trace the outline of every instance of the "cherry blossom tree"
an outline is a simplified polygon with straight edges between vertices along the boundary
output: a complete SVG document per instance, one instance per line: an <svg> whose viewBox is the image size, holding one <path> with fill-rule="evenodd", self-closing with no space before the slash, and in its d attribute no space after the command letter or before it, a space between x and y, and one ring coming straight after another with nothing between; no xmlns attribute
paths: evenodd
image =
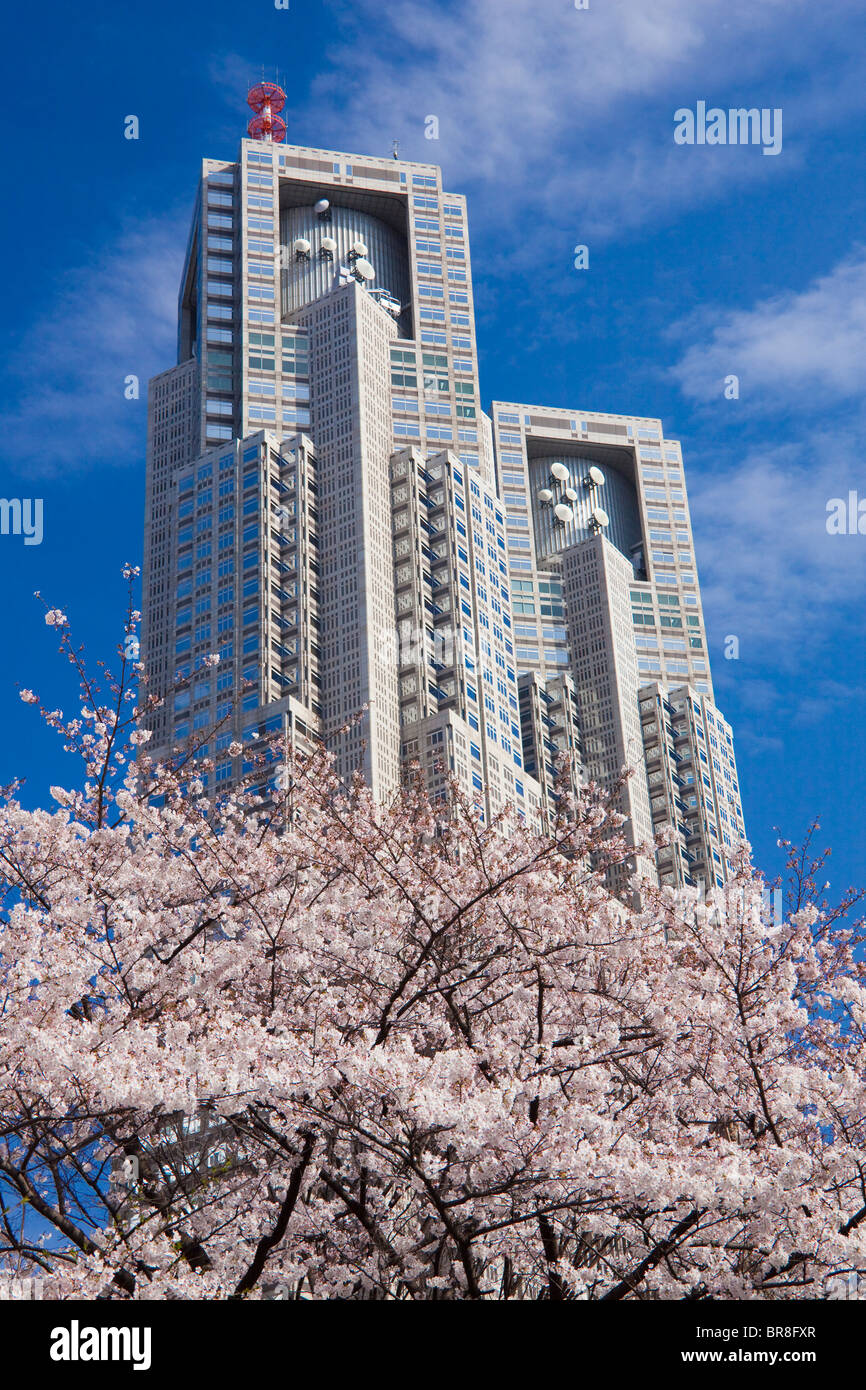
<svg viewBox="0 0 866 1390"><path fill-rule="evenodd" d="M90 675L60 610L45 612L81 682L81 711L72 719L21 690L84 765L80 786L52 789L52 809L26 809L17 783L0 800L0 1000L0 1258L7 1272L41 1276L52 1297L448 1299L744 1299L825 1297L828 1277L866 1270L863 1067L866 987L854 890L833 907L825 900L825 853L784 843L792 884L781 923L761 911L764 883L743 847L728 885L713 901L644 884L639 912L609 895L603 871L627 852L611 800L594 789L564 800L555 833L545 837L506 817L485 825L454 788L446 808L411 778L391 806L376 805L362 782L340 786L325 748L306 752L263 740L245 786L217 798L195 747L158 764L148 753L148 697L134 639L138 618L130 601L116 669Z"/></svg>

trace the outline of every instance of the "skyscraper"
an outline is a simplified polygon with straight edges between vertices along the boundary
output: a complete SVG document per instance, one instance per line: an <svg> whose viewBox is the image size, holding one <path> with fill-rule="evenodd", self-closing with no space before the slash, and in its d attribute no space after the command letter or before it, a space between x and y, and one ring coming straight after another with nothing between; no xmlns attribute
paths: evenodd
<svg viewBox="0 0 866 1390"><path fill-rule="evenodd" d="M745 833L730 727L715 707L680 445L665 437L660 420L496 401L493 406L495 449L506 520L517 666L549 683L567 670L573 680L584 772L593 779L608 784L625 762L642 770L624 789L621 806L632 843L644 841L663 825L670 826L671 845L657 856L662 883L720 885L727 875L731 853ZM679 733L684 721L689 725L689 743ZM612 877L620 887L628 866Z"/></svg>
<svg viewBox="0 0 866 1390"><path fill-rule="evenodd" d="M680 771L685 745L666 730L675 686L688 706L689 749L700 759L698 722L709 723L712 691L679 449L663 439L659 421L495 403L492 421L481 409L465 198L445 191L437 166L280 144L280 89L264 83L250 95L259 116L235 161L203 161L178 301L178 364L150 382L142 653L153 689L167 698L152 719L154 752L196 735L214 764L213 790L227 788L252 769L257 737L278 728L300 742L322 738L333 749L341 776L360 768L379 799L389 799L409 766L419 764L432 795L445 796L450 773L487 819L509 805L532 825L548 825L555 809L557 758L563 754L574 778L610 782L627 760L639 768L622 795L628 835L636 847L666 818L678 848L658 865L667 882L691 881L693 864L725 873L723 825L732 842L742 827L738 798L728 799L725 761L707 799L701 782L690 805ZM612 877L617 891L633 867L655 874L652 860L635 860ZM688 849L690 826L699 826L701 861Z"/></svg>

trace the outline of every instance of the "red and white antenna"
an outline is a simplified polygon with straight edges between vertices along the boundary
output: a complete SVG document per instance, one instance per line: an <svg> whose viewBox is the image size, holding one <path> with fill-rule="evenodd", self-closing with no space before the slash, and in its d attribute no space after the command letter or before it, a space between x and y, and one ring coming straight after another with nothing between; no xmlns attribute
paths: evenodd
<svg viewBox="0 0 866 1390"><path fill-rule="evenodd" d="M248 123L248 134L252 139L262 141L283 142L286 134L286 124L278 114L285 106L286 95L283 89L274 83L264 81L252 86L247 97L248 104L256 114Z"/></svg>

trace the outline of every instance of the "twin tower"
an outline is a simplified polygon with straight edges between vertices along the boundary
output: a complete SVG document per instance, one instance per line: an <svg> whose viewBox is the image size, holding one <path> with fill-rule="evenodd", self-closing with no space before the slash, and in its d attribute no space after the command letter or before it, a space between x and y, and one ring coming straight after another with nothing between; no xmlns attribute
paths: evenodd
<svg viewBox="0 0 866 1390"><path fill-rule="evenodd" d="M564 754L575 780L613 781L624 763L637 768L621 800L631 844L638 846L665 822L671 842L653 861L636 857L611 876L618 892L635 867L673 886L722 884L744 830L730 728L714 704L681 454L657 420L511 402L481 406L465 197L444 191L438 167L279 144L279 88L270 91L234 161L204 160L178 299L178 363L150 382L145 525L143 656L153 690L166 697L152 720L154 753L189 742L212 761L213 794L255 772L257 740L277 729L302 745L325 739L345 776L359 767L382 801L394 793L409 766L420 766L432 796L445 798L451 775L488 819L507 804L540 829L555 815L556 770Z"/></svg>

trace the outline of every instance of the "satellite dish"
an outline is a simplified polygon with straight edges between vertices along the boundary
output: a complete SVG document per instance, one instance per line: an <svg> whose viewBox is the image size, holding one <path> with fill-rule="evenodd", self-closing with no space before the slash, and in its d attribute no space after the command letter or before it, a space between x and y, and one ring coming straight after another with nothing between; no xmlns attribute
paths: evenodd
<svg viewBox="0 0 866 1390"><path fill-rule="evenodd" d="M565 524L573 519L573 513L571 507L562 503L558 503L554 509L554 514L556 518L560 523Z"/></svg>
<svg viewBox="0 0 866 1390"><path fill-rule="evenodd" d="M314 203L314 210L317 215L321 216L329 210L330 206L329 199L323 198Z"/></svg>
<svg viewBox="0 0 866 1390"><path fill-rule="evenodd" d="M606 528L609 524L609 517L606 511L600 507L594 507L591 513L591 522L600 528Z"/></svg>
<svg viewBox="0 0 866 1390"><path fill-rule="evenodd" d="M569 470L565 465L559 462L556 462L551 465L551 473L554 479L558 481L563 482L569 478Z"/></svg>
<svg viewBox="0 0 866 1390"><path fill-rule="evenodd" d="M324 236L321 240L321 249L332 254L337 250L337 242L332 236Z"/></svg>
<svg viewBox="0 0 866 1390"><path fill-rule="evenodd" d="M351 245L350 250L360 257L366 257L368 252L368 246L361 240L356 240Z"/></svg>
<svg viewBox="0 0 866 1390"><path fill-rule="evenodd" d="M293 241L293 250L297 256L305 256L309 254L311 244L306 238L300 237Z"/></svg>
<svg viewBox="0 0 866 1390"><path fill-rule="evenodd" d="M603 485L605 481L605 476L600 468L594 465L589 469L585 482L590 487Z"/></svg>
<svg viewBox="0 0 866 1390"><path fill-rule="evenodd" d="M541 488L537 494L538 500L543 503L548 504L552 501L553 495L552 491L548 488Z"/></svg>
<svg viewBox="0 0 866 1390"><path fill-rule="evenodd" d="M576 501L578 496L577 492L571 485L564 487L564 496L571 502Z"/></svg>
<svg viewBox="0 0 866 1390"><path fill-rule="evenodd" d="M371 281L375 279L375 269L369 261L363 258L359 258L355 263L355 272L365 280Z"/></svg>

